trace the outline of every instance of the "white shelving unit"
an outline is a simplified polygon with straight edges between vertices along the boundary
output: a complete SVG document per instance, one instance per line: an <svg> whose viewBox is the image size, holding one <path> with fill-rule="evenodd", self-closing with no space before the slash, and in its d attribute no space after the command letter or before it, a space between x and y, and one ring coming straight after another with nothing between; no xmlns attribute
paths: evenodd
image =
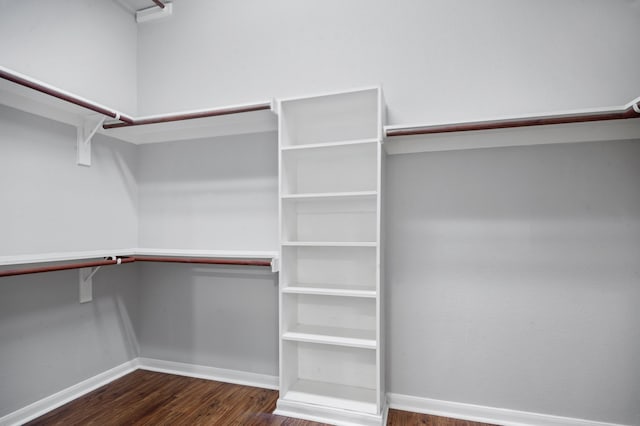
<svg viewBox="0 0 640 426"><path fill-rule="evenodd" d="M280 279L280 397L275 413L295 417L337 424L379 425L383 423L385 410L381 318L381 239L380 228L383 104L380 88L367 88L354 91L279 101L279 105L281 273Z"/></svg>

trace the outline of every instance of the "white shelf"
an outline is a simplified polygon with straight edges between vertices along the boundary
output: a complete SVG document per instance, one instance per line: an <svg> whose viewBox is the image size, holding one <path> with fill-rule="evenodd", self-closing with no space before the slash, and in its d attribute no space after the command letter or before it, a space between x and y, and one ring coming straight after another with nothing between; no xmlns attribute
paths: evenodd
<svg viewBox="0 0 640 426"><path fill-rule="evenodd" d="M640 139L640 118L635 118L540 125L491 129L438 132L439 129L456 126L463 128L490 126L494 124L508 124L509 122L540 121L575 117L619 114L630 109L640 102L640 96L625 105L601 108L586 109L527 115L495 117L477 120L458 122L443 122L384 126L384 133L398 131L410 131L414 129L422 129L435 132L428 134L386 137L384 145L387 154L399 154L474 149L499 147L570 143Z"/></svg>
<svg viewBox="0 0 640 426"><path fill-rule="evenodd" d="M369 290L353 288L348 288L344 286L327 284L301 284L299 285L291 285L285 286L282 290L283 293L288 294L296 294L319 295L330 296L349 297L372 298L376 298L377 294L375 290Z"/></svg>
<svg viewBox="0 0 640 426"><path fill-rule="evenodd" d="M281 398L290 401L326 406L353 411L372 413L376 413L376 392L372 389L308 380L297 380Z"/></svg>
<svg viewBox="0 0 640 426"><path fill-rule="evenodd" d="M317 241L312 242L302 241L286 241L282 242L282 246L297 247L376 247L378 243L374 242L339 242L331 241L327 242Z"/></svg>
<svg viewBox="0 0 640 426"><path fill-rule="evenodd" d="M0 265L11 265L30 264L56 262L61 262L78 260L95 259L114 256L130 256L134 255L136 249L128 248L129 249L114 250L116 249L64 252L44 253L32 254L16 255L0 256Z"/></svg>
<svg viewBox="0 0 640 426"><path fill-rule="evenodd" d="M136 144L143 144L221 136L277 131L277 116L269 110L254 111L229 114L209 117L162 123L140 125L100 130L100 133L122 140ZM136 117L135 120L144 120L163 117L163 115ZM220 109L249 107L257 104L247 104L220 108ZM186 111L177 114L188 114L196 113L200 111Z"/></svg>
<svg viewBox="0 0 640 426"><path fill-rule="evenodd" d="M311 144L301 145L285 146L281 147L282 152L283 151L308 150L347 146L380 143L379 139L375 138L376 139L365 139L346 141L331 142Z"/></svg>
<svg viewBox="0 0 640 426"><path fill-rule="evenodd" d="M166 256L189 257L220 258L227 258L232 259L236 258L241 259L278 259L278 251L222 250L202 250L180 249L166 249L144 248L136 248L133 255L148 256Z"/></svg>
<svg viewBox="0 0 640 426"><path fill-rule="evenodd" d="M286 194L284 194L280 197L284 200L293 200L322 199L352 198L367 197L373 197L377 196L377 191L354 191L350 192L339 192L317 193Z"/></svg>
<svg viewBox="0 0 640 426"><path fill-rule="evenodd" d="M117 249L47 253L31 254L4 256L0 256L0 265L10 265L29 264L94 259L115 256L169 256L203 258L254 259L264 259L278 262L278 251L243 251L203 250L171 249L135 248Z"/></svg>
<svg viewBox="0 0 640 426"><path fill-rule="evenodd" d="M277 131L277 116L269 108L255 111L220 115L210 117L152 124L147 124L109 129L99 128L98 132L114 138L136 144L142 144L241 134ZM94 121L105 116L92 110L76 105L22 85L0 78L0 104L43 117L74 126L82 126L85 120L90 119ZM173 113L139 117L133 117L135 121L164 118L178 114L196 114L206 111L219 111L238 110L256 107L266 108L272 106L271 100L260 102L211 108ZM56 92L122 115L128 115L107 106L102 105L72 93L0 66L0 70ZM113 121L112 117L107 117L107 122Z"/></svg>
<svg viewBox="0 0 640 426"><path fill-rule="evenodd" d="M367 349L377 349L376 335L375 330L368 330L352 329L337 327L332 327L298 324L283 333L282 338L285 340L314 343L334 345Z"/></svg>
<svg viewBox="0 0 640 426"><path fill-rule="evenodd" d="M381 425L384 407L381 372L382 334L380 324L380 223L382 96L378 87L340 93L285 100L279 102L280 194L280 231L282 266L280 277L280 397L277 410L289 416L305 418L312 409L315 418L337 423Z"/></svg>

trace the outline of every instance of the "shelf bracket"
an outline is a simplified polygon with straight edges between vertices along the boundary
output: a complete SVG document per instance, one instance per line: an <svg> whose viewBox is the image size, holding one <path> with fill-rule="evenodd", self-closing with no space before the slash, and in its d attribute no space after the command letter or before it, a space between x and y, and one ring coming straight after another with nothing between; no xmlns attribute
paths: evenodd
<svg viewBox="0 0 640 426"><path fill-rule="evenodd" d="M99 266L92 268L91 267L85 268L80 268L79 273L79 303L86 303L92 301L92 278L97 272L100 268Z"/></svg>
<svg viewBox="0 0 640 426"><path fill-rule="evenodd" d="M92 292L93 287L92 282L93 275L94 276L102 266L95 267L88 267L79 269L79 303L86 303L92 301L93 297ZM120 265L122 259L116 256L112 256L104 259L109 259L117 261L117 264Z"/></svg>
<svg viewBox="0 0 640 426"><path fill-rule="evenodd" d="M271 271L274 272L279 272L280 268L280 264L279 259L278 257L273 257L271 261Z"/></svg>
<svg viewBox="0 0 640 426"><path fill-rule="evenodd" d="M83 124L77 127L77 165L91 166L91 140L97 131L103 124L106 118L107 117L101 117L97 123L93 120L85 120Z"/></svg>

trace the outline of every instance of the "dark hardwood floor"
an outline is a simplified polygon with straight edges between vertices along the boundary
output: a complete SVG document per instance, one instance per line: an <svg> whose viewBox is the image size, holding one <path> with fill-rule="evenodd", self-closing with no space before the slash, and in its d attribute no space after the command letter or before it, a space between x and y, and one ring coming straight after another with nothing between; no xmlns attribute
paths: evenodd
<svg viewBox="0 0 640 426"><path fill-rule="evenodd" d="M265 425L316 426L322 424L314 422L273 415L278 395L277 391L160 373L138 370L42 416L26 424L29 425L211 425L254 426ZM426 425L431 426L484 426L478 423L393 410L389 410L388 425L396 426Z"/></svg>

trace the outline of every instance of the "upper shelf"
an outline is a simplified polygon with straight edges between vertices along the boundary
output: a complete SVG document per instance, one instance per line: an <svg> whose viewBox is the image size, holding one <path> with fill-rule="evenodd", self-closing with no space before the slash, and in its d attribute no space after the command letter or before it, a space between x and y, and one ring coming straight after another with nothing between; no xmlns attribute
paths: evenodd
<svg viewBox="0 0 640 426"><path fill-rule="evenodd" d="M451 123L439 123L385 126L385 150L390 154L458 150L496 147L615 140L640 139L640 97L623 106L570 111L539 115L512 116L474 121Z"/></svg>
<svg viewBox="0 0 640 426"><path fill-rule="evenodd" d="M272 111L272 102L268 101L209 109L141 117L134 117L60 89L3 67L0 68L0 103L30 113L75 126L81 126L87 118L95 120L104 116L114 120L105 124L98 132L121 140L137 144L161 142L238 134L257 133L277 130L277 117Z"/></svg>

